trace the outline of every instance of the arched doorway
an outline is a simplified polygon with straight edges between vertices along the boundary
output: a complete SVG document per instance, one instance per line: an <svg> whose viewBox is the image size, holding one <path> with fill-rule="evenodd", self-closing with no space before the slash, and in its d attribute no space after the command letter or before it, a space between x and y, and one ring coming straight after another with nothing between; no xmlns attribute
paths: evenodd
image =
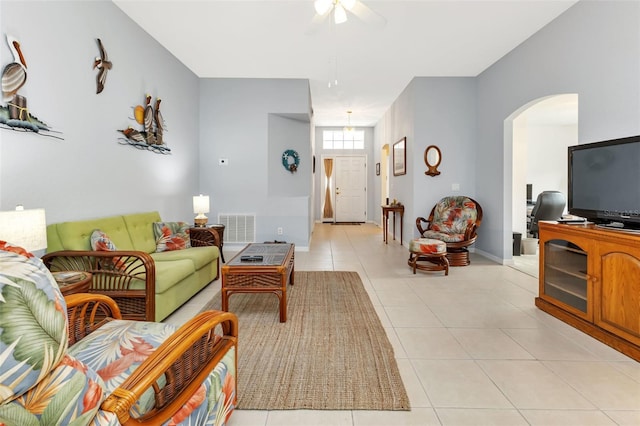
<svg viewBox="0 0 640 426"><path fill-rule="evenodd" d="M505 222L509 222L513 231L521 233L525 238L527 214L532 205L527 203L527 190L530 189L530 199L535 202L537 194L545 190L558 190L567 194L567 146L578 144L578 94L559 94L533 100L519 108L505 120L505 143L511 147L511 161L505 162L512 167L505 167ZM525 272L537 274L537 259L532 259L532 264ZM507 247L505 253L511 252L511 247Z"/></svg>

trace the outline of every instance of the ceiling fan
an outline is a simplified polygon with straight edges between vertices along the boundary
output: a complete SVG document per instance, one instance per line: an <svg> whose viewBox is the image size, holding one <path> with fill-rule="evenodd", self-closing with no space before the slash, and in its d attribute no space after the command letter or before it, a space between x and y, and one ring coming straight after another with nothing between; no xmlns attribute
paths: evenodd
<svg viewBox="0 0 640 426"><path fill-rule="evenodd" d="M386 22L385 18L367 6L361 0L314 0L314 6L316 13L312 24L320 25L328 16L333 15L333 23L338 24L345 23L348 19L348 13L353 15L357 18L369 24L384 25Z"/></svg>

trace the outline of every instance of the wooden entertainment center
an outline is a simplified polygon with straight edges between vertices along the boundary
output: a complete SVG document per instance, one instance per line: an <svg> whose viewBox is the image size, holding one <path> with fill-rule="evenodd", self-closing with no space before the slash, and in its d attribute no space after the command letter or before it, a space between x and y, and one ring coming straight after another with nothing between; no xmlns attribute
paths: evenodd
<svg viewBox="0 0 640 426"><path fill-rule="evenodd" d="M592 224L562 224L555 222L539 222L540 267L539 276L539 296L534 300L537 307L634 359L640 362L640 232L603 229Z"/></svg>

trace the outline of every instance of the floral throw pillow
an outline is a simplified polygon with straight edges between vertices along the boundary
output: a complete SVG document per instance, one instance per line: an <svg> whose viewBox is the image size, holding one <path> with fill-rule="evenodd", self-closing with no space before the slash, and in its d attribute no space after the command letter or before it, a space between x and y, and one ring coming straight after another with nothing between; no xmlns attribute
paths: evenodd
<svg viewBox="0 0 640 426"><path fill-rule="evenodd" d="M107 235L107 234L100 230L96 228L92 233L90 238L92 250L97 251L118 251L115 245ZM113 257L110 262L105 263L105 266L113 267L116 269L125 269L125 264L120 257Z"/></svg>
<svg viewBox="0 0 640 426"><path fill-rule="evenodd" d="M190 224L183 222L157 222L153 224L154 233L156 240L156 252L179 250L191 247L189 234Z"/></svg>
<svg viewBox="0 0 640 426"><path fill-rule="evenodd" d="M90 239L92 250L97 251L116 251L117 249L115 245L105 233L98 229L97 229L92 232Z"/></svg>

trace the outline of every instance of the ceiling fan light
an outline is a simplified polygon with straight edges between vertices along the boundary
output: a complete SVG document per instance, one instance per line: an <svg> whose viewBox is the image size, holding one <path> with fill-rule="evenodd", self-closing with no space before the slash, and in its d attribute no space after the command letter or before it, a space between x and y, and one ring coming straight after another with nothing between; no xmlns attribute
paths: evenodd
<svg viewBox="0 0 640 426"><path fill-rule="evenodd" d="M330 9L332 5L332 0L315 0L314 5L314 7L316 11L319 15L323 15L327 13Z"/></svg>
<svg viewBox="0 0 640 426"><path fill-rule="evenodd" d="M339 3L335 5L334 10L334 20L335 24L339 24L343 23L347 21L347 17L346 12L343 6Z"/></svg>
<svg viewBox="0 0 640 426"><path fill-rule="evenodd" d="M350 11L355 5L356 4L356 0L341 0L340 2L341 4L345 9Z"/></svg>

